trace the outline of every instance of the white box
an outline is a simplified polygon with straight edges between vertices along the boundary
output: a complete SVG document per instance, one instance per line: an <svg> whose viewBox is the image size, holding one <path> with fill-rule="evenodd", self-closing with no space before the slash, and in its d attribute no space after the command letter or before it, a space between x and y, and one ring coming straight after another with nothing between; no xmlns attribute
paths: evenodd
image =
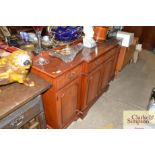
<svg viewBox="0 0 155 155"><path fill-rule="evenodd" d="M118 31L116 36L118 39L122 39L122 44L120 45L127 47L129 47L132 43L134 37L134 33L130 33L122 31Z"/></svg>
<svg viewBox="0 0 155 155"><path fill-rule="evenodd" d="M142 44L137 44L136 46L136 50L141 51L142 51Z"/></svg>

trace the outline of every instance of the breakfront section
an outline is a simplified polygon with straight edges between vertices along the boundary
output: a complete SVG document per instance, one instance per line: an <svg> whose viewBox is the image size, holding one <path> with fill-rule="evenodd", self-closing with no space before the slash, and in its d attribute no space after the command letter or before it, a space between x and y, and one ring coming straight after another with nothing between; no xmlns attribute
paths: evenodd
<svg viewBox="0 0 155 155"><path fill-rule="evenodd" d="M111 57L102 64L101 71L101 77L99 83L100 83L99 88L99 93L101 93L107 89L109 85L109 83L111 79L112 73L112 69L114 60L114 56Z"/></svg>
<svg viewBox="0 0 155 155"><path fill-rule="evenodd" d="M85 62L83 65L83 71L84 71L82 75L82 91L81 96L82 94L82 100L80 106L81 113L81 117L84 117L88 111L89 109L95 102L102 93L107 90L110 81L114 78L115 74L116 66L117 61L119 52L119 47L118 45L116 46L105 53L103 52L104 53L96 58L96 59L89 62Z"/></svg>
<svg viewBox="0 0 155 155"><path fill-rule="evenodd" d="M116 71L116 66L118 58L120 47L118 46L114 48L109 52L113 53L113 55L106 59L101 66L101 70L102 70L100 82L100 87L99 89L100 93L105 92L103 91L107 90L108 86L109 86L109 82L114 79Z"/></svg>

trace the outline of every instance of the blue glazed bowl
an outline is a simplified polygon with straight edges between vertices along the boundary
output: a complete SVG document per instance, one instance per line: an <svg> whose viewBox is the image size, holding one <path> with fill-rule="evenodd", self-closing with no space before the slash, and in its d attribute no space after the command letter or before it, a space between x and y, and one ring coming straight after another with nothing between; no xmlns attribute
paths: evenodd
<svg viewBox="0 0 155 155"><path fill-rule="evenodd" d="M76 27L70 26L57 26L56 28L52 30L55 35L55 39L59 41L68 42L70 42L78 38L82 35L83 27L81 26L74 26Z"/></svg>

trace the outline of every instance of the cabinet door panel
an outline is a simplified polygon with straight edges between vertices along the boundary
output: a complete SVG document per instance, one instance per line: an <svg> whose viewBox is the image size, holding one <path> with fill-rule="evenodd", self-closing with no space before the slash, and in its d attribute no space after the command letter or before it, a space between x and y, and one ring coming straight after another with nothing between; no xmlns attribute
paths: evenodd
<svg viewBox="0 0 155 155"><path fill-rule="evenodd" d="M60 91L58 93L58 98L61 109L61 117L62 127L66 126L76 115L77 107L78 109L79 99L80 87L80 83L79 79L75 79L77 80L72 81L70 84L65 87Z"/></svg>
<svg viewBox="0 0 155 155"><path fill-rule="evenodd" d="M88 104L94 100L97 96L98 94L99 82L101 74L101 70L99 69L98 68L95 72L91 73L89 78L88 79L88 89L87 100L87 104Z"/></svg>
<svg viewBox="0 0 155 155"><path fill-rule="evenodd" d="M119 46L115 49L115 53L113 65L111 77L111 79L114 78L115 74L116 72L117 74L117 67L116 69L117 66L118 58L120 51L120 46Z"/></svg>
<svg viewBox="0 0 155 155"><path fill-rule="evenodd" d="M113 56L105 62L102 67L103 67L102 70L101 86L101 91L102 89L103 91L104 87L105 89L111 79L112 73L113 75L113 70L114 56Z"/></svg>

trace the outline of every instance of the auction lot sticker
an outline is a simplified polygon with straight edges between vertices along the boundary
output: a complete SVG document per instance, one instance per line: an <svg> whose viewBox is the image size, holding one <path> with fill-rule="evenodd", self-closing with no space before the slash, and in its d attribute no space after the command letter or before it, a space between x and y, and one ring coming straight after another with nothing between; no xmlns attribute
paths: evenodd
<svg viewBox="0 0 155 155"><path fill-rule="evenodd" d="M155 129L155 111L151 110L152 111L124 111L123 114L123 128L126 129Z"/></svg>

